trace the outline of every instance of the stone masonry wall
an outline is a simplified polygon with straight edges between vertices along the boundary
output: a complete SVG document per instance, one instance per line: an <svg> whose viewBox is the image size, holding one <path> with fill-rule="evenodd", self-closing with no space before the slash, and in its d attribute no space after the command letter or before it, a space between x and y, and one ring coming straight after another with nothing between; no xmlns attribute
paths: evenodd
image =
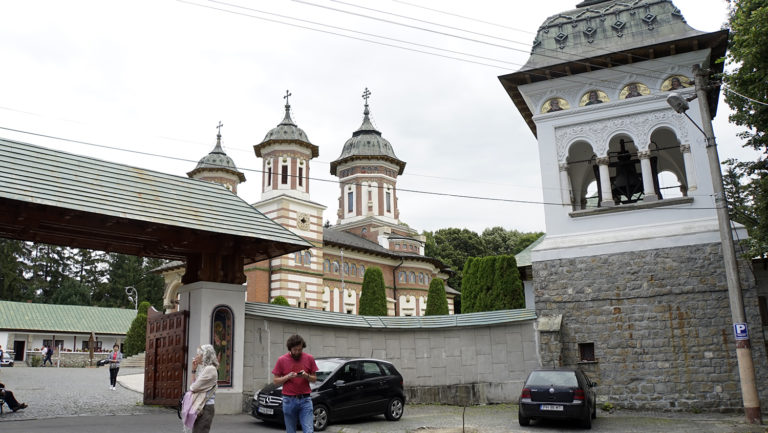
<svg viewBox="0 0 768 433"><path fill-rule="evenodd" d="M563 366L581 366L598 385L598 400L626 408L656 410L739 410L743 409L725 272L719 244L701 245L538 262L532 263L538 317L563 314L560 333L546 333L540 344L542 364L559 360ZM761 406L768 407L768 371L764 336L761 328L754 278L748 263L740 261L740 274ZM595 362L580 362L579 343L594 343Z"/></svg>
<svg viewBox="0 0 768 433"><path fill-rule="evenodd" d="M254 393L272 380L271 371L278 357L287 352L285 342L290 335L298 333L306 340L308 353L316 357L327 356L371 357L391 361L404 377L407 401L411 403L439 403L464 405L509 402L516 401L529 371L539 366L532 321L515 322L489 326L418 329L343 328L264 318L247 314L245 330L244 390L246 410Z"/></svg>

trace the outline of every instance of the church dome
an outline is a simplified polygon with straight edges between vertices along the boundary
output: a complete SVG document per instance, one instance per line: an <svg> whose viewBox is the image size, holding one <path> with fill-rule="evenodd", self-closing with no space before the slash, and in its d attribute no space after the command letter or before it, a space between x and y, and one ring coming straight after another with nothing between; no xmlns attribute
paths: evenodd
<svg viewBox="0 0 768 433"><path fill-rule="evenodd" d="M209 154L200 159L195 169L186 174L191 177L198 173L205 171L220 170L236 175L241 182L245 182L245 177L243 173L238 170L234 162L223 150L221 146L221 134L217 134L217 141L215 147Z"/></svg>
<svg viewBox="0 0 768 433"><path fill-rule="evenodd" d="M290 142L301 145L310 149L313 157L317 157L319 154L318 146L313 145L309 140L305 132L295 124L290 115L290 104L285 104L285 115L283 120L274 128L269 131L265 136L262 142L254 146L257 157L262 157L262 150L266 145L282 142Z"/></svg>
<svg viewBox="0 0 768 433"><path fill-rule="evenodd" d="M565 11L549 17L539 27L531 52L531 56L521 71L540 68L572 61L576 61L605 55L609 53L627 51L703 35L705 32L697 31L688 25L680 10L671 1L641 0L630 2L622 0L586 0L576 5L575 9Z"/></svg>
<svg viewBox="0 0 768 433"><path fill-rule="evenodd" d="M336 160L331 163L331 174L336 175L337 167L344 162L356 159L376 159L388 161L398 166L399 170L398 174L402 174L406 163L398 159L395 154L392 146L373 125L369 117L370 113L368 104L366 101L364 112L364 118L362 124L344 144L341 154Z"/></svg>

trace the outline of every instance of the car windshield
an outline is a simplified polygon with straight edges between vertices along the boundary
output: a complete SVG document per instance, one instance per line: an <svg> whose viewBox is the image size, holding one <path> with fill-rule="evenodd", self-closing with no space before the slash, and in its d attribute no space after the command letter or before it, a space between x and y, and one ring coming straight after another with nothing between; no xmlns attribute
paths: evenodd
<svg viewBox="0 0 768 433"><path fill-rule="evenodd" d="M533 371L531 374L526 384L528 386L550 386L577 387L578 385L577 379L575 373L571 371Z"/></svg>
<svg viewBox="0 0 768 433"><path fill-rule="evenodd" d="M326 380L336 368L341 365L341 362L336 360L315 360L318 367L318 371L316 372L317 382L318 384Z"/></svg>

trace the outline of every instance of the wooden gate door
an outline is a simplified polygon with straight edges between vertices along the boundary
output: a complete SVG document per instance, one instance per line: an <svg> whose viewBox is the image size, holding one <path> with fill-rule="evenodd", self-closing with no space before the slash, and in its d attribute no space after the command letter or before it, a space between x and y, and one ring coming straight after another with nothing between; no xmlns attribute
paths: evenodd
<svg viewBox="0 0 768 433"><path fill-rule="evenodd" d="M164 314L151 307L148 311L148 317L146 337L146 352L144 386L144 405L155 405L176 406L184 392L185 381L187 369L186 361L187 353L187 333L188 311Z"/></svg>

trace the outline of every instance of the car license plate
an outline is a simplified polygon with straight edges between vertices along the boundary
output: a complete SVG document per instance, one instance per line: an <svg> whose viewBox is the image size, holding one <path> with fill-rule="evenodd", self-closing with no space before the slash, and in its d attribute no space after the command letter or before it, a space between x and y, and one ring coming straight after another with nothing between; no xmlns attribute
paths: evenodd
<svg viewBox="0 0 768 433"><path fill-rule="evenodd" d="M541 405L539 410L546 411L563 411L564 407L561 405Z"/></svg>
<svg viewBox="0 0 768 433"><path fill-rule="evenodd" d="M270 408L260 407L262 406L258 407L258 412L261 413L268 415L272 415L274 414L274 410Z"/></svg>

